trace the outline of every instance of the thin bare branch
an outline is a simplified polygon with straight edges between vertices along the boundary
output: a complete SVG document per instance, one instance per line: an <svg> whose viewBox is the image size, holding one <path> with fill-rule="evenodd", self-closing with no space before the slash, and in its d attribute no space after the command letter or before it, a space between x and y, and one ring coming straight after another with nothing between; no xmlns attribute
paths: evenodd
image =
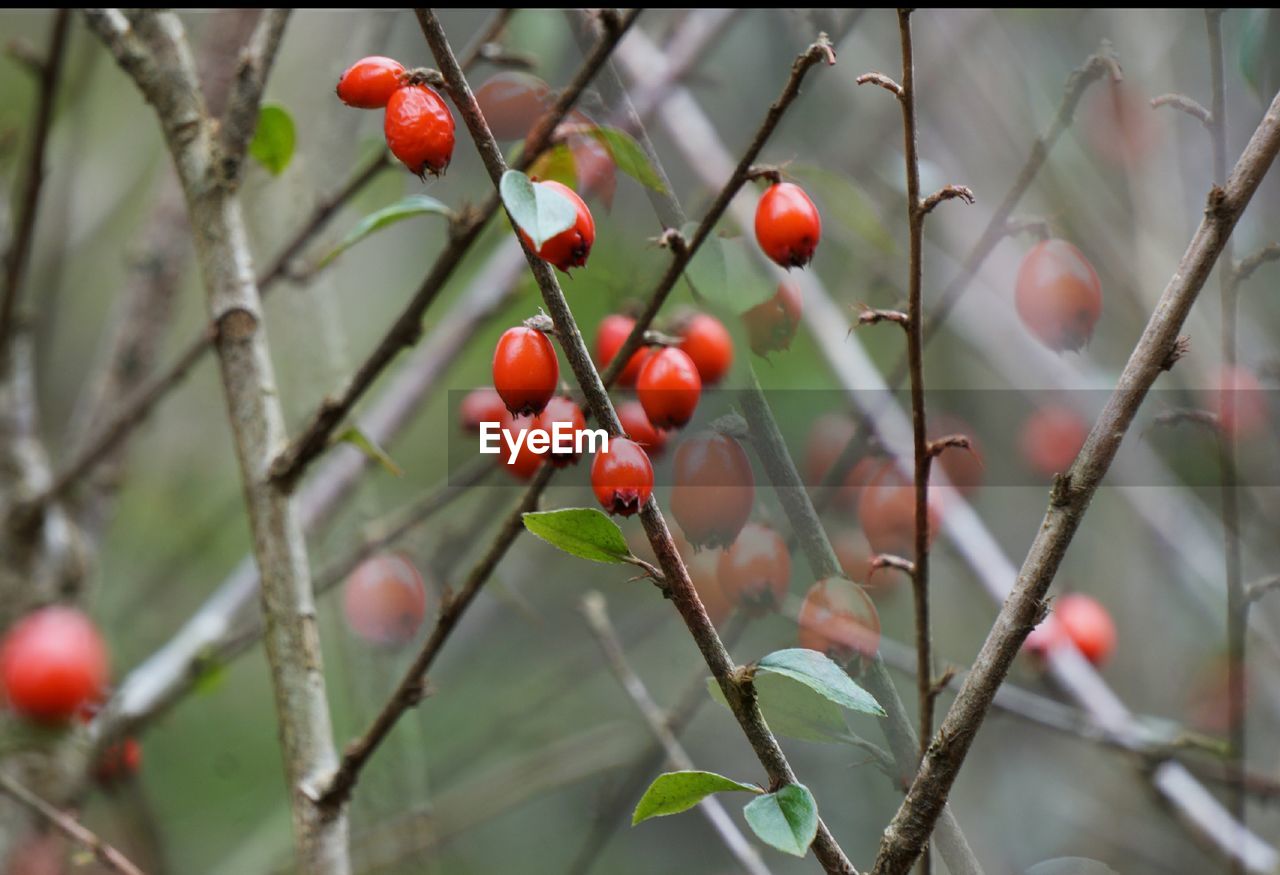
<svg viewBox="0 0 1280 875"><path fill-rule="evenodd" d="M239 167L257 125L260 105L268 75L273 65L291 10L287 9L265 9L239 57L220 126L217 160L221 163L221 172L226 180L239 179Z"/></svg>
<svg viewBox="0 0 1280 875"><path fill-rule="evenodd" d="M1252 275L1255 271L1266 263L1280 261L1280 243L1272 243L1241 259L1235 270L1235 280L1237 284L1242 283Z"/></svg>
<svg viewBox="0 0 1280 875"><path fill-rule="evenodd" d="M124 875L143 875L142 871L117 849L102 839L71 816L61 811L31 791L7 774L0 773L0 789L29 808L65 835L91 852L97 860L112 871Z"/></svg>
<svg viewBox="0 0 1280 875"><path fill-rule="evenodd" d="M749 684L739 677L696 593L655 500L651 496L640 515L665 577L674 603L677 607L775 788L796 782L795 775L760 713ZM619 421L550 266L525 246L526 255L548 311L555 322L561 345L595 418L614 435L621 433ZM430 10L417 9L419 21L454 102L460 112L496 188L507 167L437 19ZM821 821L811 850L829 873L852 873L857 871ZM812 64L808 51L793 64L792 79L797 81Z"/></svg>
<svg viewBox="0 0 1280 875"><path fill-rule="evenodd" d="M644 683L627 661L620 639L608 616L605 599L599 592L590 592L583 596L581 603L582 612L613 673L643 718L651 733L664 750L669 766L679 770L693 770L695 766L692 759L673 734L668 723L668 716L653 699ZM756 875L768 875L769 870L756 849L741 832L716 797L707 797L699 806L726 848L746 872Z"/></svg>
<svg viewBox="0 0 1280 875"><path fill-rule="evenodd" d="M855 80L856 84L860 85L867 84L874 84L888 91L901 101L904 97L903 87L890 77L882 73L876 72L869 72L859 75Z"/></svg>
<svg viewBox="0 0 1280 875"><path fill-rule="evenodd" d="M960 200L967 204L972 205L977 201L971 189L966 186L958 185L947 185L925 198L921 203L920 209L922 213L929 214L936 206L945 201L956 199Z"/></svg>
<svg viewBox="0 0 1280 875"><path fill-rule="evenodd" d="M1022 643L1035 624L1041 602L1093 496L1147 392L1154 383L1186 317L1240 217L1280 149L1280 97L1276 96L1224 186L1212 189L1203 218L1120 377L1116 388L1047 512L1014 586L958 695L927 752L910 792L886 831L873 871L879 875L906 872L922 850L995 694Z"/></svg>
<svg viewBox="0 0 1280 875"><path fill-rule="evenodd" d="M33 244L41 190L45 176L46 147L53 116L53 107L63 62L71 11L62 8L54 13L49 44L39 68L38 94L31 145L16 217L16 231L4 260L3 283L0 287L0 360L7 359L6 347L13 332L18 300Z"/></svg>
<svg viewBox="0 0 1280 875"><path fill-rule="evenodd" d="M1151 99L1150 104L1152 108L1169 107L1184 113L1199 121L1206 129L1211 128L1214 120L1209 110L1189 96L1178 93L1167 93Z"/></svg>

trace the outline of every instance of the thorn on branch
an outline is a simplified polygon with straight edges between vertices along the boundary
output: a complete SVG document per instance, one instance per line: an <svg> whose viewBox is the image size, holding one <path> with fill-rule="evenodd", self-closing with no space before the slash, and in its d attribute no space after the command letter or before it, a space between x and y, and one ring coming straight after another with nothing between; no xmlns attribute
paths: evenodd
<svg viewBox="0 0 1280 875"><path fill-rule="evenodd" d="M1178 361L1182 358L1189 352L1191 344L1191 340L1189 336L1181 335L1175 341L1171 349L1162 361L1160 366L1162 371L1170 371Z"/></svg>
<svg viewBox="0 0 1280 875"><path fill-rule="evenodd" d="M978 458L973 449L971 439L966 435L957 433L949 434L928 442L926 446L926 452L929 457L936 458L948 449L954 448L967 450Z"/></svg>
<svg viewBox="0 0 1280 875"><path fill-rule="evenodd" d="M860 313L854 325L849 331L850 335L855 328L865 326L878 324L882 322L890 322L898 324L905 330L909 329L910 319L907 313L898 310L876 309L871 308L865 304L859 304Z"/></svg>
<svg viewBox="0 0 1280 875"><path fill-rule="evenodd" d="M642 579L645 577L652 579L661 589L667 589L667 584L665 576L660 569L644 560L632 554L628 554L624 559L625 562L632 564L644 570L646 574L639 578L632 579Z"/></svg>
<svg viewBox="0 0 1280 875"><path fill-rule="evenodd" d="M1166 106L1180 111L1198 120L1206 128L1210 128L1213 122L1211 112L1197 101L1186 95L1178 93L1167 93L1151 99L1150 104L1153 109Z"/></svg>
<svg viewBox="0 0 1280 875"><path fill-rule="evenodd" d="M869 574L874 574L875 571L890 568L906 572L908 575L915 576L915 563L901 556L886 553L873 556L869 561Z"/></svg>
<svg viewBox="0 0 1280 875"><path fill-rule="evenodd" d="M894 95L899 100L903 100L903 90L901 86L890 77L882 73L873 71L860 75L855 79L855 83L859 85L868 84L873 84L885 89Z"/></svg>
<svg viewBox="0 0 1280 875"><path fill-rule="evenodd" d="M966 186L958 185L948 185L925 198L920 204L921 214L929 214L936 206L944 201L958 199L970 205L976 202L975 196L971 189Z"/></svg>

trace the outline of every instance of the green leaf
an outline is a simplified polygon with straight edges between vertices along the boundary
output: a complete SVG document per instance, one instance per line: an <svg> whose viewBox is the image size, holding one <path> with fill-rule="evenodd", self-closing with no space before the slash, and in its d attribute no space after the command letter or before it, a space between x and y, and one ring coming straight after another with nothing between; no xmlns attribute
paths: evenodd
<svg viewBox="0 0 1280 875"><path fill-rule="evenodd" d="M566 144L561 143L544 152L529 169L529 176L544 180L554 180L573 188L577 181L577 171L576 162L571 148Z"/></svg>
<svg viewBox="0 0 1280 875"><path fill-rule="evenodd" d="M652 782L634 810L632 821L633 826L653 817L675 814L690 809L706 797L718 792L732 791L761 792L757 787L737 782L715 773L700 771L681 771L662 774Z"/></svg>
<svg viewBox="0 0 1280 875"><path fill-rule="evenodd" d="M248 148L249 154L273 175L279 175L287 167L294 153L296 141L296 132L293 119L284 107L274 104L265 104L260 108L257 127Z"/></svg>
<svg viewBox="0 0 1280 875"><path fill-rule="evenodd" d="M818 821L816 802L808 789L802 784L790 784L773 793L766 794L754 799L744 807L744 816L754 832L764 842L785 853L800 857L804 856L817 833Z"/></svg>
<svg viewBox="0 0 1280 875"><path fill-rule="evenodd" d="M453 211L440 200L421 194L415 193L365 216L357 223L319 263L320 267L326 265L342 253L375 232L405 219L424 214L436 214L448 217L453 217Z"/></svg>
<svg viewBox="0 0 1280 875"><path fill-rule="evenodd" d="M535 184L523 173L509 169L500 180L500 192L504 205L516 223L532 240L535 248L540 248L545 241L574 226L577 216L576 207L572 202L551 187Z"/></svg>
<svg viewBox="0 0 1280 875"><path fill-rule="evenodd" d="M796 739L825 744L853 743L857 740L846 724L843 710L825 697L804 684L782 675L769 673L761 673L756 676L754 683L758 704L771 730L777 734ZM722 705L728 707L722 691L714 678L708 678L708 687L711 697Z"/></svg>
<svg viewBox="0 0 1280 875"><path fill-rule="evenodd" d="M773 652L757 662L757 676L762 672L771 672L791 678L804 684L834 703L850 710L885 717L885 712L871 695L855 683L841 667L825 655L816 651L799 648L791 648Z"/></svg>
<svg viewBox="0 0 1280 875"><path fill-rule="evenodd" d="M573 508L553 511L523 513L523 519L526 529L536 536L570 555L598 562L616 564L623 563L631 554L622 532L616 523L601 511L593 508Z"/></svg>
<svg viewBox="0 0 1280 875"><path fill-rule="evenodd" d="M615 128L603 126L593 126L586 132L603 145L618 168L645 186L659 193L666 193L662 178L652 164L648 156L638 142L626 132Z"/></svg>
<svg viewBox="0 0 1280 875"><path fill-rule="evenodd" d="M357 427L353 426L336 437L335 442L340 443L349 443L359 449L370 459L376 462L388 472L397 477L402 476L403 472L385 451L383 448Z"/></svg>
<svg viewBox="0 0 1280 875"><path fill-rule="evenodd" d="M1240 66L1242 74L1254 92L1265 102L1269 102L1280 87L1280 13L1273 9L1254 9L1249 13L1240 41Z"/></svg>
<svg viewBox="0 0 1280 875"><path fill-rule="evenodd" d="M701 245L686 269L685 275L697 295L712 305L736 314L741 313L773 297L777 289L760 274L743 238L722 238L713 233ZM688 223L680 229L687 240L692 240L698 227L697 223Z"/></svg>
<svg viewBox="0 0 1280 875"><path fill-rule="evenodd" d="M837 226L843 229L853 236L855 242L864 241L885 254L892 254L896 248L894 239L882 220L873 200L858 184L848 177L825 168L807 164L794 164L787 167L788 173L807 183L811 190L820 192L825 213L824 217L834 219Z"/></svg>
<svg viewBox="0 0 1280 875"><path fill-rule="evenodd" d="M1118 875L1115 870L1103 863L1088 858L1078 857L1062 857L1043 861L1032 866L1026 870L1025 875Z"/></svg>

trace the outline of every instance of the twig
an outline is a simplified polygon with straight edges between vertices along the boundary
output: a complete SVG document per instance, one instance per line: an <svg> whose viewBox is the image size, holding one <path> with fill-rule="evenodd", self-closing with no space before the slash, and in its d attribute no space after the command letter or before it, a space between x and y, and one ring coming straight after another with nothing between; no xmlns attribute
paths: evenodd
<svg viewBox="0 0 1280 875"><path fill-rule="evenodd" d="M651 497L640 514L675 603L770 779L773 788L797 782L788 761L764 721L747 682L738 680L731 660L703 608L682 561L676 551L656 500ZM616 436L622 430L605 388L595 368L551 268L526 247L526 254L546 307L556 324L559 340L577 380L596 419ZM415 10L452 98L464 119L495 187L507 168L438 21L430 10ZM827 872L850 873L857 871L820 820L818 834L811 847ZM804 63L805 53L793 68L793 78L799 79L813 62Z"/></svg>
<svg viewBox="0 0 1280 875"><path fill-rule="evenodd" d="M604 596L598 592L590 592L583 596L581 603L582 612L614 675L642 716L651 733L661 746L671 767L680 770L691 770L695 768L693 761L670 729L668 717L653 699L643 681L629 665L617 634L608 616ZM767 875L769 871L757 851L741 832L716 797L709 797L700 802L700 807L727 849L745 871L757 875Z"/></svg>
<svg viewBox="0 0 1280 875"><path fill-rule="evenodd" d="M1212 129L1214 123L1212 114L1201 104L1185 94L1175 93L1168 93L1151 99L1150 104L1153 109L1167 106L1185 113L1198 121L1207 129Z"/></svg>
<svg viewBox="0 0 1280 875"><path fill-rule="evenodd" d="M210 313L219 328L217 349L251 525L255 556L262 575L262 607L267 619L265 642L271 670L293 818L294 841L301 870L339 875L349 871L346 816L344 811L321 811L308 799L311 782L331 767L335 759L311 579L301 518L291 499L262 475L284 434L283 414L262 321L261 298L255 283L241 209L234 193L238 163L245 144L227 140L217 147L217 123L207 115L182 24L173 13L140 12L128 17L115 10L86 11L87 20L156 111L184 188ZM271 58L266 56L262 73L240 93L256 113L260 88Z"/></svg>
<svg viewBox="0 0 1280 875"><path fill-rule="evenodd" d="M464 49L460 57L460 64L464 70L469 70L479 59L490 60L488 51L493 43L500 37L517 10L513 8L502 8L495 11L486 23L477 33L470 44Z"/></svg>
<svg viewBox="0 0 1280 875"><path fill-rule="evenodd" d="M337 397L326 398L309 418L304 428L275 459L271 466L271 478L281 489L291 490L313 460L328 447L333 433L363 395L401 350L416 343L421 334L423 314L441 291L457 266L501 205L500 197L495 191L477 211L458 222L451 231L448 243L419 289L370 354L360 365ZM616 27L602 37L568 86L562 92L553 107L529 136L529 146L523 152L518 166L525 169L548 147L555 127L577 100L623 35L639 15L639 10L631 10L617 21Z"/></svg>
<svg viewBox="0 0 1280 875"><path fill-rule="evenodd" d="M1260 267L1269 262L1280 261L1280 243L1271 243L1239 261L1234 272L1236 284L1242 283L1248 278Z"/></svg>
<svg viewBox="0 0 1280 875"><path fill-rule="evenodd" d="M70 17L69 9L61 9L54 13L48 48L39 68L39 87L32 142L16 220L16 233L4 259L3 284L0 288L0 362L6 361L9 338L15 329L14 320L22 283L31 252L42 187L45 175L45 152L53 114L53 107L64 56Z"/></svg>
<svg viewBox="0 0 1280 875"><path fill-rule="evenodd" d="M1252 582L1244 588L1246 602L1252 604L1271 592L1280 589L1280 575L1272 575Z"/></svg>
<svg viewBox="0 0 1280 875"><path fill-rule="evenodd" d="M240 164L257 125L261 98L291 11L287 9L266 9L262 13L253 32L240 55L229 91L226 108L222 116L219 129L219 156L223 178L229 182L239 179Z"/></svg>
<svg viewBox="0 0 1280 875"><path fill-rule="evenodd" d="M142 871L117 849L105 841L74 818L56 808L8 775L0 772L0 789L39 815L68 837L88 849L100 863L121 875L143 875Z"/></svg>
<svg viewBox="0 0 1280 875"><path fill-rule="evenodd" d="M1098 485L1113 460L1122 439L1156 377L1186 317L1239 218L1280 149L1280 99L1277 95L1223 188L1214 187L1209 196L1205 215L1154 311L1107 404L1066 478L1057 501L1050 505L1016 582L956 699L926 755L910 792L886 831L873 871L879 875L906 872L925 844L994 695L1022 643L1034 624L1044 595Z"/></svg>

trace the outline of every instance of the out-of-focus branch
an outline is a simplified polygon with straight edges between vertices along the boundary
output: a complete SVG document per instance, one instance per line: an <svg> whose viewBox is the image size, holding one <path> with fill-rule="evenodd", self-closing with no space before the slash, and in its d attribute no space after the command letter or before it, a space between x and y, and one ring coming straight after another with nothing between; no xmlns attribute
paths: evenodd
<svg viewBox="0 0 1280 875"><path fill-rule="evenodd" d="M36 813L65 835L90 851L99 862L120 875L143 875L142 871L117 849L105 841L74 818L58 809L6 774L0 773L0 789Z"/></svg>
<svg viewBox="0 0 1280 875"><path fill-rule="evenodd" d="M219 129L219 147L223 163L220 170L226 180L238 180L241 161L257 125L262 95L291 11L287 9L266 9L262 13L255 29L241 53L236 68Z"/></svg>
<svg viewBox="0 0 1280 875"><path fill-rule="evenodd" d="M37 104L30 150L15 223L16 231L5 255L0 296L0 366L7 360L7 346L14 331L18 300L33 243L40 196L45 176L46 147L53 116L53 107L62 66L71 11L63 9L54 13L49 46L39 65L39 82Z"/></svg>
<svg viewBox="0 0 1280 875"><path fill-rule="evenodd" d="M1214 123L1212 113L1201 104L1187 95L1178 93L1170 93L1157 96L1149 101L1152 108L1169 107L1177 110L1197 120L1206 128L1212 128Z"/></svg>
<svg viewBox="0 0 1280 875"><path fill-rule="evenodd" d="M1237 222L1280 149L1280 98L1277 94L1223 188L1215 186L1208 197L1205 214L1124 369L1112 395L1070 470L1056 482L1048 511L1020 571L1013 592L1004 605L968 676L928 751L910 791L885 833L873 871L879 875L907 872L929 836L980 725L1021 644L1040 618L1043 598L1093 496L1147 392L1163 370L1163 363L1176 342L1182 325Z"/></svg>
<svg viewBox="0 0 1280 875"><path fill-rule="evenodd" d="M283 413L276 388L242 212L234 194L247 137L221 140L217 123L207 114L182 24L173 13L138 12L127 16L117 10L87 11L87 20L156 110L184 189L211 318L218 330L216 345L249 514L256 561L262 575L262 605L267 618L266 649L271 670L293 816L294 840L301 871L342 875L349 871L346 812L320 810L311 800L311 785L334 766L335 760L310 573L300 516L291 499L265 476L272 454L284 437ZM256 115L263 82L278 40L272 17L265 17L252 42L264 56L261 75L250 72L233 87L232 107L239 100L251 105L228 111Z"/></svg>
<svg viewBox="0 0 1280 875"><path fill-rule="evenodd" d="M668 717L653 699L644 683L628 663L619 638L608 616L604 596L596 591L583 596L581 607L588 626L601 648L614 675L642 716L650 731L661 746L671 767L680 770L694 770L695 764L669 728ZM769 871L759 854L737 827L717 798L709 797L698 804L724 845L745 871L757 875L767 875Z"/></svg>

